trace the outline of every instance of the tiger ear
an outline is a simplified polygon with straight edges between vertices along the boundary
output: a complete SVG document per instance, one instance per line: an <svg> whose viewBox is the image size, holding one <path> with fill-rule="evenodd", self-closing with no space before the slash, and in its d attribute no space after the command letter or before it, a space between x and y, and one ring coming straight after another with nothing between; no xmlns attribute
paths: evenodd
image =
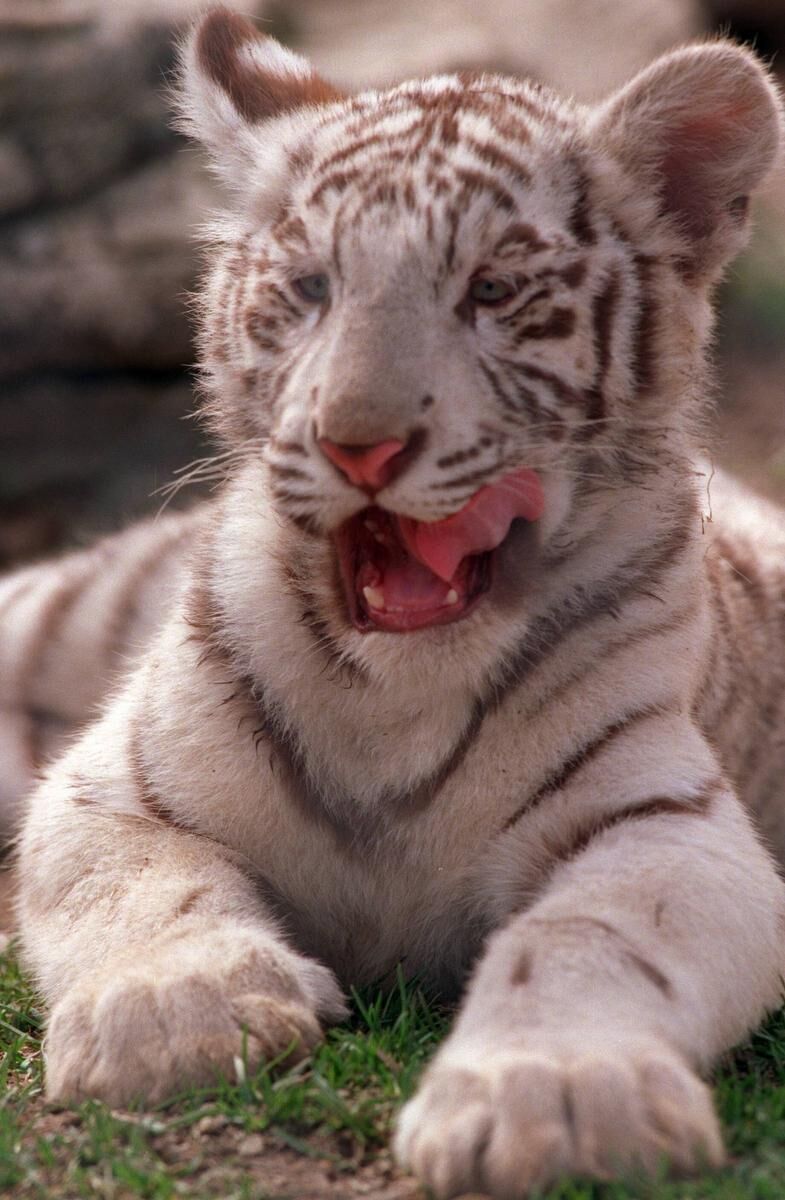
<svg viewBox="0 0 785 1200"><path fill-rule="evenodd" d="M677 49L658 60L598 109L596 130L602 142L644 185L656 191L661 213L669 217L686 240L687 259L691 273L701 278L713 274L740 249L746 239L746 220L749 196L775 165L781 144L783 124L782 104L776 89L754 54L727 40Z"/></svg>
<svg viewBox="0 0 785 1200"><path fill-rule="evenodd" d="M251 156L258 161L260 146L259 132L264 123L308 106L320 105L344 98L343 93L321 78L307 60L280 45L272 38L259 33L248 19L225 7L211 9L194 27L182 47L179 97L180 128L201 142L209 151L219 172L232 179Z"/></svg>

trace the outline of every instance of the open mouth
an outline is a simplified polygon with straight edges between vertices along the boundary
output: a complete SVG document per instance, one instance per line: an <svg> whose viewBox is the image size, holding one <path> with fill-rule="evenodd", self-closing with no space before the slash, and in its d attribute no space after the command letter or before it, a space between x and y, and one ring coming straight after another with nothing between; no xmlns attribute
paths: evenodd
<svg viewBox="0 0 785 1200"><path fill-rule="evenodd" d="M536 520L542 513L544 495L536 473L523 468L476 492L460 511L438 522L421 522L371 505L341 525L335 536L342 581L352 622L359 631L407 632L456 621L471 612L492 582L495 552L507 536L515 519Z"/></svg>

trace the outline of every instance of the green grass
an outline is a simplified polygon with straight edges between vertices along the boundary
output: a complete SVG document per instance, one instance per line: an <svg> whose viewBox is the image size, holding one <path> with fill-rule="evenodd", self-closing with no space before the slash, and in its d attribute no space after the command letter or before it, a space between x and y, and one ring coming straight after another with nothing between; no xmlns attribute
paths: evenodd
<svg viewBox="0 0 785 1200"><path fill-rule="evenodd" d="M383 1154L394 1112L414 1088L418 1074L446 1028L447 1015L415 989L401 985L388 996L356 997L353 1021L329 1033L323 1046L297 1068L284 1073L269 1067L249 1075L245 1082L220 1085L208 1092L192 1090L151 1112L116 1116L95 1102L68 1113L45 1105L42 1097L41 1014L11 951L0 958L0 1195L19 1198L106 1197L110 1200L220 1197L224 1200L279 1200L263 1190L235 1152L240 1139L262 1132L266 1140L318 1161L318 1171L349 1172ZM546 1200L781 1200L785 1195L785 1014L779 1013L741 1050L732 1056L717 1076L717 1102L725 1127L731 1161L728 1169L692 1182L643 1181L629 1186L566 1182L548 1192ZM213 1148L211 1139L197 1136L206 1118L235 1139ZM166 1150L177 1145L176 1162Z"/></svg>
<svg viewBox="0 0 785 1200"><path fill-rule="evenodd" d="M401 982L390 994L355 998L353 1019L346 1026L329 1031L325 1041L311 1057L285 1073L270 1065L249 1075L243 1082L224 1082L209 1090L192 1089L150 1112L117 1116L100 1103L85 1103L68 1115L45 1105L42 1098L41 1013L11 951L0 958L0 1195L42 1197L135 1196L163 1200L176 1196L229 1196L222 1189L203 1191L188 1186L189 1162L172 1167L156 1151L163 1136L185 1133L206 1118L222 1118L229 1129L251 1134L262 1131L296 1152L332 1162L338 1170L350 1169L380 1150L386 1142L394 1112L413 1089L420 1070L446 1028L447 1014ZM52 1117L65 1117L61 1130L38 1133L36 1127ZM261 1200L263 1193L239 1190L230 1194Z"/></svg>

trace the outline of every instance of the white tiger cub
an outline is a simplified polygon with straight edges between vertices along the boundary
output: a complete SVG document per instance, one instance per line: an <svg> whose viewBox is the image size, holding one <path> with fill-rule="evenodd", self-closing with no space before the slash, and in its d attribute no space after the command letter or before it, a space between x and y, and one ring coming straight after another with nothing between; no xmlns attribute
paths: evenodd
<svg viewBox="0 0 785 1200"><path fill-rule="evenodd" d="M695 465L707 395L703 357L711 323L707 294L744 238L748 197L775 163L782 128L777 94L753 55L723 40L671 52L595 109L561 101L544 89L497 76L447 76L347 99L237 15L218 8L206 16L184 50L185 117L235 191L234 209L215 225L201 327L208 416L234 455L217 501L150 538L150 554L181 587L151 645L103 714L49 771L33 796L21 839L21 921L26 958L51 1009L45 1049L51 1099L157 1100L183 1086L230 1072L246 1038L250 1059L309 1048L344 1009L341 987L384 978L397 964L446 990L464 989L458 1020L397 1125L397 1157L442 1198L479 1189L499 1198L520 1197L570 1171L601 1178L667 1164L679 1171L722 1162L721 1135L701 1073L778 1002L785 949L785 888L747 810L777 839L783 826L785 533L776 516L732 502L749 531L701 518L707 478ZM4 621L39 647L54 630L74 676L96 625L96 572L78 585L66 566L5 585Z"/></svg>

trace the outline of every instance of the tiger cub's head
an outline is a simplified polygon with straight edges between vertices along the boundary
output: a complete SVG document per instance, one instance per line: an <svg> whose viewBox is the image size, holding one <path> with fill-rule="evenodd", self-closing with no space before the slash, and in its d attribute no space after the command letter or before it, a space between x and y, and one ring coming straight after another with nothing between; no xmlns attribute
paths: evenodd
<svg viewBox="0 0 785 1200"><path fill-rule="evenodd" d="M702 392L702 354L709 327L708 290L744 239L748 197L776 160L781 122L776 92L751 53L722 40L667 54L603 104L590 108L561 100L542 87L493 75L440 77L347 98L315 74L308 63L224 8L207 14L184 49L184 124L205 144L236 198L231 212L214 226L212 264L203 295L202 350L211 423L231 447L260 447L275 508L285 522L330 546L341 577L347 624L360 631L411 631L455 622L508 587L522 560L541 554L603 492L635 478L686 449Z"/></svg>

